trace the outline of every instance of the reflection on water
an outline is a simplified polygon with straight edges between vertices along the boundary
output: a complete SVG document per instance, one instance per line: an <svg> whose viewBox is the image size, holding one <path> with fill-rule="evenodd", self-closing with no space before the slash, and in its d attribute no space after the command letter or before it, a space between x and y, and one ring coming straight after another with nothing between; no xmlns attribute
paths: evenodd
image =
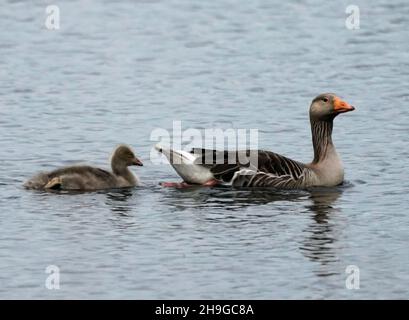
<svg viewBox="0 0 409 320"><path fill-rule="evenodd" d="M199 186L180 189L173 189L168 191L164 199L168 205L176 210L186 210L192 207L207 209L206 208L234 210L238 210L245 207L267 204L276 201L289 201L308 196L308 192L303 190L287 191L264 188L252 189L233 189L229 187L218 187L208 188Z"/></svg>
<svg viewBox="0 0 409 320"><path fill-rule="evenodd" d="M340 213L340 209L335 207L336 201L339 199L346 188L353 187L349 182L344 186L332 188L318 188L307 191L300 190L292 191L286 191L270 189L261 189L236 190L228 188L220 187L209 188L197 187L170 190L164 199L167 206L177 212L193 208L201 208L206 210L215 209L222 209L232 211L239 210L245 208L282 202L288 203L305 202L309 203L304 206L308 211L301 213L308 216L310 220L305 223L302 232L303 238L299 249L304 256L314 262L319 262L322 266L339 261L337 249L335 244L341 228L331 223L331 219L334 214ZM327 276L332 275L338 272L330 268L319 268L317 276ZM241 221L248 222L248 217L242 217ZM219 217L216 219L226 219L231 217L227 215L224 217ZM258 223L263 224L265 220L260 220ZM265 212L261 216L265 217ZM255 220L251 223L257 223Z"/></svg>
<svg viewBox="0 0 409 320"><path fill-rule="evenodd" d="M110 207L113 213L125 216L127 216L130 211L132 210L132 206L128 202L131 197L132 197L134 193L134 189L130 188L128 189L123 189L113 190L109 192L102 192L107 195L106 196L105 204Z"/></svg>
<svg viewBox="0 0 409 320"><path fill-rule="evenodd" d="M341 195L344 189L340 188L332 188L327 190L313 191L309 198L312 203L306 206L311 212L311 220L303 231L305 238L302 242L300 249L303 254L310 259L325 265L338 260L337 252L334 247L334 244L337 240L337 233L340 231L333 228L339 228L339 226L335 226L331 222L331 217L341 210L334 208L334 204ZM334 270L328 273L327 269L318 273L322 276L333 274Z"/></svg>
<svg viewBox="0 0 409 320"><path fill-rule="evenodd" d="M133 227L137 226L137 220L135 220L135 215L134 211L138 206L137 200L139 191L138 188L129 188L125 189L121 189L111 190L107 192L102 191L101 193L105 198L104 202L111 212L111 214L108 219L116 228L122 230L129 229Z"/></svg>
<svg viewBox="0 0 409 320"><path fill-rule="evenodd" d="M336 240L338 230L334 231L334 226L330 221L332 216L340 211L333 206L346 188L342 187L325 189L314 189L307 191L298 190L296 191L286 191L270 189L259 189L237 190L222 187L208 188L197 187L181 189L170 190L164 200L167 206L176 211L188 210L194 207L208 210L216 208L233 211L248 207L263 205L276 202L283 202L287 203L296 202L311 202L304 207L308 210L302 214L309 216L310 220L304 227L302 232L304 239L301 244L300 249L304 256L314 261L319 262L324 265L338 260L336 252L333 245ZM259 223L265 223L262 219Z"/></svg>

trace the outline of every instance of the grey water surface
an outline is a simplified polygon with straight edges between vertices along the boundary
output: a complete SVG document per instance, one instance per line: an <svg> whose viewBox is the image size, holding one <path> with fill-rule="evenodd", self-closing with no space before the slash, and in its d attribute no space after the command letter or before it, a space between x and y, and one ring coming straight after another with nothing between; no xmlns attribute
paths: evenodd
<svg viewBox="0 0 409 320"><path fill-rule="evenodd" d="M318 298L362 299L367 298L409 298L409 29L409 3L403 0L353 1L360 9L360 30L350 30L345 27L346 8L352 1L190 1L186 0L102 1L9 1L1 3L0 21L0 298L187 298L239 298L243 299ZM356 111L338 117L335 121L333 139L345 166L345 185L336 188L284 193L271 190L234 190L227 188L196 188L180 190L158 186L160 181L180 181L170 165L153 163L150 159L153 145L158 141L150 136L158 128L172 130L173 120L181 120L183 128L259 129L259 146L305 162L312 160L308 107L313 97L322 92L334 92L356 107ZM144 181L142 186L130 189L76 194L60 194L26 191L21 184L36 172L78 162L85 162L108 168L110 154L117 143L130 143L145 164L133 170ZM58 4L60 11L60 30L47 30L45 8L49 4ZM56 265L60 271L60 290L48 290L45 285L48 265ZM351 265L359 267L360 289L346 289L346 268Z"/></svg>

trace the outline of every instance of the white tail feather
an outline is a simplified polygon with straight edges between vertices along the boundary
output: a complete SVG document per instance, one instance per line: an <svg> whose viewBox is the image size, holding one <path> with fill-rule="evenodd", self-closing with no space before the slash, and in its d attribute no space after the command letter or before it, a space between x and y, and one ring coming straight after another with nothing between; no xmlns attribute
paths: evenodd
<svg viewBox="0 0 409 320"><path fill-rule="evenodd" d="M203 184L215 178L211 172L209 168L196 164L194 162L198 156L188 152L181 150L174 150L170 148L163 147L159 145L156 145L155 148L167 157L170 163L178 174L182 177L185 182L193 184Z"/></svg>

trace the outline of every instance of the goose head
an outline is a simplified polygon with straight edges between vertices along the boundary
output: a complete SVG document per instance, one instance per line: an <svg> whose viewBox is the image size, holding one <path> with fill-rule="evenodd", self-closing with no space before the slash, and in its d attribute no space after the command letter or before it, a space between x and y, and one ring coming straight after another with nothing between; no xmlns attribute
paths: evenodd
<svg viewBox="0 0 409 320"><path fill-rule="evenodd" d="M316 121L324 121L333 120L338 114L343 113L350 112L356 109L348 103L344 101L333 93L325 93L319 95L313 99L310 108L310 119Z"/></svg>
<svg viewBox="0 0 409 320"><path fill-rule="evenodd" d="M129 166L143 166L142 162L137 158L131 148L125 145L119 145L114 151L114 152L111 159L111 166L114 173L118 173L122 172Z"/></svg>

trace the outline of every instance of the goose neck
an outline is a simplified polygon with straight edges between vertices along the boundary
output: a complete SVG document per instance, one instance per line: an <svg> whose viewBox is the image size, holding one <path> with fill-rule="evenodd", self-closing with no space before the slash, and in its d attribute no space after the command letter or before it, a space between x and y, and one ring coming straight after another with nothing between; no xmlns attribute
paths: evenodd
<svg viewBox="0 0 409 320"><path fill-rule="evenodd" d="M311 119L312 140L313 144L314 154L314 158L312 163L315 164L320 162L327 158L328 155L335 150L332 140L333 121L332 119L324 120L319 120Z"/></svg>

